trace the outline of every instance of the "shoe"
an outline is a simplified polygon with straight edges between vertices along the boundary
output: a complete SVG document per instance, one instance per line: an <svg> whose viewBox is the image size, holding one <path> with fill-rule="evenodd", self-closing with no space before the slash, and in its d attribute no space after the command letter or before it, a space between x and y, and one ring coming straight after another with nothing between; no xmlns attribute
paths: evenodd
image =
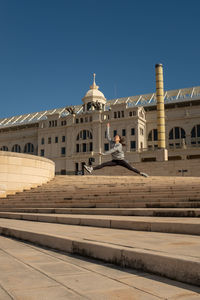
<svg viewBox="0 0 200 300"><path fill-rule="evenodd" d="M140 175L144 177L149 177L149 175L145 173L141 172L140 171Z"/></svg>
<svg viewBox="0 0 200 300"><path fill-rule="evenodd" d="M93 170L93 167L90 167L86 165L84 165L84 168L91 174Z"/></svg>

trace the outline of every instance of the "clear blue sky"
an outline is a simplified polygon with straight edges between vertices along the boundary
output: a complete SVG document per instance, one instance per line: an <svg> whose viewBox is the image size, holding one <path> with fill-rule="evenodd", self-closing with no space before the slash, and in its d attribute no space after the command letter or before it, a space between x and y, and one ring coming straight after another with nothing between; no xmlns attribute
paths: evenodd
<svg viewBox="0 0 200 300"><path fill-rule="evenodd" d="M0 118L4 117L60 107L72 104L80 104L83 97L92 81L92 73L95 71L97 83L107 99L153 92L155 88L155 82L154 65L159 62L164 64L164 71L165 89L175 89L200 85L200 0L171 0L165 1L155 0L50 0L0 0L0 97L1 109Z"/></svg>

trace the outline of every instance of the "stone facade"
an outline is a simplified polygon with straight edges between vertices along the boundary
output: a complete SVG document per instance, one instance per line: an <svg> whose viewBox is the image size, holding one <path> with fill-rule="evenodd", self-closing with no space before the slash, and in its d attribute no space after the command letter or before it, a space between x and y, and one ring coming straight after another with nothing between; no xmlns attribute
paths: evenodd
<svg viewBox="0 0 200 300"><path fill-rule="evenodd" d="M107 156L102 157L98 154L107 150L109 146L105 135L106 129L106 124L110 122L112 138L116 133L126 138L125 155L130 163L149 162L158 161L157 122L156 103L155 94L142 95L131 97L115 99L107 101L102 92L99 91L94 79L93 84L82 100L83 104L81 105L21 116L14 117L0 120L0 150L33 154L46 157L55 162L57 174L73 174L82 170L84 164L91 164L96 165L111 158ZM200 158L200 87L186 89L169 91L165 92L166 140L166 146L168 150L168 160L188 160Z"/></svg>

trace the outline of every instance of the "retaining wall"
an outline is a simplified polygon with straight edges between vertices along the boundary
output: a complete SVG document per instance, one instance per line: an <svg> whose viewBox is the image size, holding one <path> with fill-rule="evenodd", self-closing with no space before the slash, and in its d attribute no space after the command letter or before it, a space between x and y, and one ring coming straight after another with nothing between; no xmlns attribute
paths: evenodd
<svg viewBox="0 0 200 300"><path fill-rule="evenodd" d="M55 173L55 166L54 162L48 159L40 157L34 155L17 153L14 152L0 151L0 197L4 197L6 194L10 194L37 186L47 182L53 178Z"/></svg>

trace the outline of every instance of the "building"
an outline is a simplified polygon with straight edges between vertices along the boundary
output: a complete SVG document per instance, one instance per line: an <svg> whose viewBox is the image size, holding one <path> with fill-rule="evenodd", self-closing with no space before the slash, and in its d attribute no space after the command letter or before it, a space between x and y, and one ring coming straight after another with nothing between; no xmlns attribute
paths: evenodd
<svg viewBox="0 0 200 300"><path fill-rule="evenodd" d="M98 153L108 150L109 146L105 135L107 121L111 126L111 133L113 137L117 133L126 138L125 154L130 163L147 162L156 161L158 144L156 97L156 93L128 97L116 99L107 100L96 84L94 75L93 83L89 90L82 99L82 104L71 107L66 107L7 118L0 119L0 151L8 151L26 153L42 156L51 159L56 163L56 174L73 174L82 170L84 164L99 164L102 158ZM200 158L200 86L168 91L164 93L165 116L166 146L168 152L167 160L187 160ZM108 157L103 157L103 161L108 159Z"/></svg>

